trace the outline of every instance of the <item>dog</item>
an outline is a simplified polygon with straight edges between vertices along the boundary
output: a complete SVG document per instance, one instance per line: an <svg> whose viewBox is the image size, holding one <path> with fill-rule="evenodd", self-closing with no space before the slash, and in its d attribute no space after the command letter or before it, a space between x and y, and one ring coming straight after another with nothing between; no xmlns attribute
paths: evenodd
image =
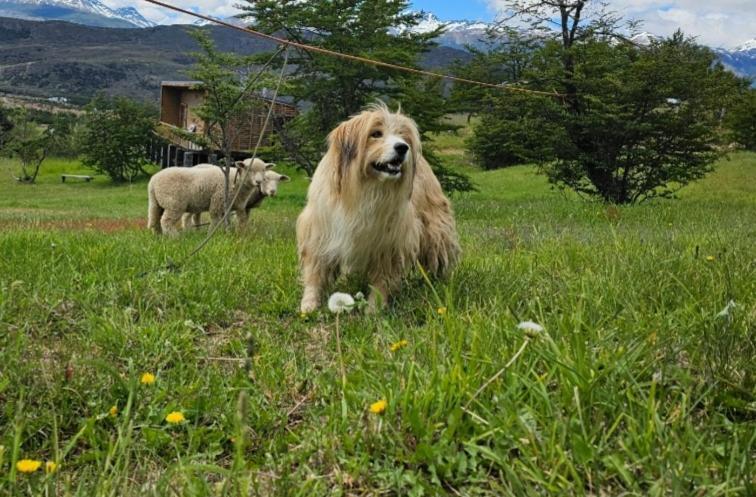
<svg viewBox="0 0 756 497"><path fill-rule="evenodd" d="M341 275L356 274L366 276L372 290L368 300L370 309L375 310L379 302L386 302L411 267L418 261L429 273L444 276L456 265L461 253L452 208L430 166L423 156L420 136L415 122L400 112L391 112L384 103L376 103L341 124L329 134L327 151L316 169L308 190L306 206L298 218L296 230L302 281L304 290L299 310L306 314L320 307L323 291Z"/></svg>

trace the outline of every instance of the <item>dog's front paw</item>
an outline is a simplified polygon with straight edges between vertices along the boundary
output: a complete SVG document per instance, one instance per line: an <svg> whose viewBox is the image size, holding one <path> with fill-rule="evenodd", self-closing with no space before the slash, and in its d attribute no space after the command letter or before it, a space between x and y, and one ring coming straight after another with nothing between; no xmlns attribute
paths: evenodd
<svg viewBox="0 0 756 497"><path fill-rule="evenodd" d="M304 314L308 314L313 312L317 310L319 306L319 303L317 299L303 298L300 305L300 312Z"/></svg>

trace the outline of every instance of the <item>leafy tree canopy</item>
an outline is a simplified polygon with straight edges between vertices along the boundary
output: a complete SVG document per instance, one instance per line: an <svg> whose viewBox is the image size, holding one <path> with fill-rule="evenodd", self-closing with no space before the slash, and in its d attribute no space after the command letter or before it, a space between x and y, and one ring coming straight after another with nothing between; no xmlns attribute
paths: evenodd
<svg viewBox="0 0 756 497"><path fill-rule="evenodd" d="M446 169L432 153L427 132L451 128L443 124L441 118L446 112L443 86L408 74L311 52L295 51L291 55L292 73L288 75L287 93L307 110L281 131L281 144L303 169L312 174L323 151L327 134L339 123L378 98L401 104L406 113L415 119L427 141L428 157L441 181L448 187L466 189L472 188L467 178ZM309 2L268 0L248 0L242 7L254 21L256 28L269 33L282 33L290 39L331 50L410 67L417 67L420 55L433 46L432 39L442 32L412 33L408 28L417 25L422 15L408 11L409 2L405 0L313 0ZM416 104L422 98L423 105Z"/></svg>
<svg viewBox="0 0 756 497"><path fill-rule="evenodd" d="M107 174L114 182L129 181L139 175L146 174L143 168L146 164L146 147L152 135L156 122L154 109L143 104L121 97L109 97L99 94L86 107L87 112L83 119L83 127L81 131L80 144L83 164L101 173Z"/></svg>

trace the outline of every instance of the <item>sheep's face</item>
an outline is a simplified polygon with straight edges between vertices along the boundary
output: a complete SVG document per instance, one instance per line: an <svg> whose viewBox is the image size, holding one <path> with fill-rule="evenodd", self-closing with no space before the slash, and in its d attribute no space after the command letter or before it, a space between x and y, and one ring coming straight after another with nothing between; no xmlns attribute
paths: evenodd
<svg viewBox="0 0 756 497"><path fill-rule="evenodd" d="M248 159L241 161L235 163L238 170L238 174L241 174L248 186L253 187L258 187L262 188L266 180L266 172L276 166L274 163L267 163L257 158L253 159Z"/></svg>
<svg viewBox="0 0 756 497"><path fill-rule="evenodd" d="M264 196L272 197L276 196L279 183L282 182L287 182L291 180L288 176L279 174L274 171L269 171L264 172L264 180L260 186L261 191Z"/></svg>

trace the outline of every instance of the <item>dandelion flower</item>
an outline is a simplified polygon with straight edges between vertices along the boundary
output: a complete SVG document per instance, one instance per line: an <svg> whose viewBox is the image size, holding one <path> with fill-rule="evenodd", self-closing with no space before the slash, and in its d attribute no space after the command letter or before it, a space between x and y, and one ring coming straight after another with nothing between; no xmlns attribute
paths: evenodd
<svg viewBox="0 0 756 497"><path fill-rule="evenodd" d="M38 470L42 466L42 461L37 460L25 459L21 459L16 464L16 468L19 472L24 473L32 473Z"/></svg>
<svg viewBox="0 0 756 497"><path fill-rule="evenodd" d="M408 345L408 340L404 339L391 344L390 347L390 351L392 352L396 352L400 350Z"/></svg>
<svg viewBox="0 0 756 497"><path fill-rule="evenodd" d="M384 413L386 409L388 404L386 400L382 399L372 404L371 404L369 409L371 413L380 415Z"/></svg>
<svg viewBox="0 0 756 497"><path fill-rule="evenodd" d="M143 373L140 379L140 383L142 384L149 385L153 384L156 380L156 378L154 374L148 372L144 372L146 373Z"/></svg>
<svg viewBox="0 0 756 497"><path fill-rule="evenodd" d="M523 321L525 322L520 322L517 326L518 329L522 331L526 336L531 337L536 337L544 331L544 327L532 321Z"/></svg>
<svg viewBox="0 0 756 497"><path fill-rule="evenodd" d="M447 307L440 307L437 309L437 313L442 316L446 315L447 311Z"/></svg>
<svg viewBox="0 0 756 497"><path fill-rule="evenodd" d="M109 414L111 417L115 417L118 413L118 409L116 405L113 405L109 410Z"/></svg>
<svg viewBox="0 0 756 497"><path fill-rule="evenodd" d="M706 259L708 262L712 262L716 260L715 256L711 255L710 255L706 257Z"/></svg>
<svg viewBox="0 0 756 497"><path fill-rule="evenodd" d="M53 461L47 461L45 464L45 471L47 474L51 474L55 472L57 470L58 464Z"/></svg>
<svg viewBox="0 0 756 497"><path fill-rule="evenodd" d="M167 423L173 424L177 424L182 423L186 419L182 412L178 411L173 411L167 415L165 419Z"/></svg>
<svg viewBox="0 0 756 497"><path fill-rule="evenodd" d="M328 302L328 306L329 310L333 313L338 314L342 312L350 312L353 308L355 304L354 298L350 294L336 292L330 296Z"/></svg>

